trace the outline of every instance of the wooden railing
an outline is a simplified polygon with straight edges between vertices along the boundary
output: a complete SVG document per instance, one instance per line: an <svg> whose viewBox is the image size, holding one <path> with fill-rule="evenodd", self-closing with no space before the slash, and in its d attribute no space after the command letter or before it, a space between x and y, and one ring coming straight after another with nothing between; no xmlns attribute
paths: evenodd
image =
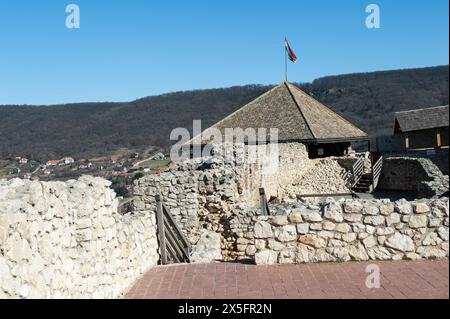
<svg viewBox="0 0 450 319"><path fill-rule="evenodd" d="M160 195L156 195L156 200L157 210L156 214L157 224L157 228L160 251L160 261L162 265L173 263L178 263L189 262L190 246L187 240L179 228L172 216L169 209L167 208Z"/></svg>
<svg viewBox="0 0 450 319"><path fill-rule="evenodd" d="M363 175L364 173L364 157L359 157L357 161L355 163L352 168L353 179L352 180L352 187L354 187L359 181Z"/></svg>
<svg viewBox="0 0 450 319"><path fill-rule="evenodd" d="M268 203L264 188L259 188L260 200L260 207L262 215L270 215L270 211L268 205Z"/></svg>
<svg viewBox="0 0 450 319"><path fill-rule="evenodd" d="M314 194L301 194L297 195L297 198L303 198L320 197L335 197L350 196L353 198L359 198L359 196L354 192L351 192L347 193L332 193Z"/></svg>
<svg viewBox="0 0 450 319"><path fill-rule="evenodd" d="M375 163L372 162L372 179L374 187L378 181L378 179L380 176L382 171L383 161L383 156L379 156Z"/></svg>
<svg viewBox="0 0 450 319"><path fill-rule="evenodd" d="M353 185L352 183L353 181L353 174L350 172L344 169L343 169L340 174L340 177L344 182L347 187L347 188L351 189Z"/></svg>

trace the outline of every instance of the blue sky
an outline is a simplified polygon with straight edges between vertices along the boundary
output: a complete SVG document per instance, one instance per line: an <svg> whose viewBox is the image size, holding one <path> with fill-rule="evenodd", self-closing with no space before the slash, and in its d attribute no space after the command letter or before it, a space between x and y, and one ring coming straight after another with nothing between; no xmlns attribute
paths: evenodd
<svg viewBox="0 0 450 319"><path fill-rule="evenodd" d="M271 84L282 82L284 75L284 35L288 38L299 59L298 64L289 64L289 81L305 82L327 75L448 64L449 27L448 0L409 1L405 0L364 1L360 0L288 0L282 1L246 0L199 1L99 0L46 1L24 0L0 0L0 104L49 104L90 101L124 101L172 91L209 88L256 83ZM68 3L77 3L81 12L81 28L69 30L65 25L66 15L65 8ZM381 29L366 29L366 5L377 2L381 10Z"/></svg>

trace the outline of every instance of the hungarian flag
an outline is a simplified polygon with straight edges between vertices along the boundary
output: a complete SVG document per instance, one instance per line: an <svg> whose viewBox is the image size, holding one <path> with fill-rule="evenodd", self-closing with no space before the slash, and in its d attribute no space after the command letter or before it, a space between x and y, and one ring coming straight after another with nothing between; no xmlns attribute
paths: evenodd
<svg viewBox="0 0 450 319"><path fill-rule="evenodd" d="M285 40L285 49L290 61L294 62L294 64L297 60L297 58L295 54L292 50L286 37Z"/></svg>

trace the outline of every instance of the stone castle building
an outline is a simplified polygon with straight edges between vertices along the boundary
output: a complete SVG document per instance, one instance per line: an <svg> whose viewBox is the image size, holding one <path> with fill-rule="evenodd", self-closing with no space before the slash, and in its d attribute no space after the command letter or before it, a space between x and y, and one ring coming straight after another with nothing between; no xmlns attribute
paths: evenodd
<svg viewBox="0 0 450 319"><path fill-rule="evenodd" d="M257 163L248 163L245 167L245 171L243 179L244 191L250 201L256 204L259 199L258 188L264 188L268 197L282 197L281 185L288 185L297 180L310 169L312 164L311 159L333 156L341 156L347 154L353 142L369 141L368 135L363 131L294 85L288 82L283 82L220 121L193 138L189 143L193 145L204 145L215 141L218 131L221 135L221 141L234 143L239 141L246 145L247 151L256 148L258 156L267 157L266 144L276 144L276 151L278 155L278 166L276 170L263 173L261 163L268 162L273 162L273 158L264 158ZM246 135L247 129L265 129L265 135ZM278 129L278 135L276 141L269 135L272 128ZM232 139L227 134L228 129L234 129Z"/></svg>

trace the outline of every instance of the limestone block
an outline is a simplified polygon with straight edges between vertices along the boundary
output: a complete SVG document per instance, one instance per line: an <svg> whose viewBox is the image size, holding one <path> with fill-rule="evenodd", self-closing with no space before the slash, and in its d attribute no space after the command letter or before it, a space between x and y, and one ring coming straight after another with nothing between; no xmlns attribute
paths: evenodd
<svg viewBox="0 0 450 319"><path fill-rule="evenodd" d="M350 214L345 214L344 216L344 220L348 222L353 222L351 223L358 222L358 223L362 222L363 215L362 214L358 214L352 213Z"/></svg>
<svg viewBox="0 0 450 319"><path fill-rule="evenodd" d="M371 260L387 260L391 259L391 253L384 247L379 246L375 246L375 247L367 249L367 252Z"/></svg>
<svg viewBox="0 0 450 319"><path fill-rule="evenodd" d="M336 224L330 221L326 220L322 223L322 228L325 230L330 231L335 229L336 228Z"/></svg>
<svg viewBox="0 0 450 319"><path fill-rule="evenodd" d="M360 201L352 200L346 200L343 205L344 211L345 213L350 214L358 214L362 212L363 206L361 202Z"/></svg>
<svg viewBox="0 0 450 319"><path fill-rule="evenodd" d="M439 227L437 230L438 233L441 239L445 241L449 241L449 228L447 227Z"/></svg>
<svg viewBox="0 0 450 319"><path fill-rule="evenodd" d="M221 260L223 259L221 251L220 241L221 243L220 234L210 231L204 230L198 241L194 247L192 247L191 257L190 259L192 263L207 263L211 262L215 260Z"/></svg>
<svg viewBox="0 0 450 319"><path fill-rule="evenodd" d="M414 245L413 240L409 237L400 233L396 232L395 234L388 238L387 239L385 243L386 246L390 247L403 252L413 252L415 248Z"/></svg>
<svg viewBox="0 0 450 319"><path fill-rule="evenodd" d="M321 222L322 220L322 218L319 212L314 210L306 210L302 212L302 217L304 221L312 223Z"/></svg>
<svg viewBox="0 0 450 319"><path fill-rule="evenodd" d="M386 217L386 222L387 226L395 225L396 224L400 223L401 220L400 219L401 215L397 213L392 213L387 216Z"/></svg>
<svg viewBox="0 0 450 319"><path fill-rule="evenodd" d="M271 265L276 263L277 262L278 254L275 252L271 250L264 250L257 252L255 255L255 263L258 265Z"/></svg>
<svg viewBox="0 0 450 319"><path fill-rule="evenodd" d="M385 217L381 215L376 215L378 216L368 216L364 217L364 223L367 224L375 226L384 225L385 221Z"/></svg>
<svg viewBox="0 0 450 319"><path fill-rule="evenodd" d="M379 214L380 212L378 207L376 206L365 206L362 211L362 214L365 215L372 215L374 216Z"/></svg>
<svg viewBox="0 0 450 319"><path fill-rule="evenodd" d="M430 212L431 210L429 206L425 203L421 202L419 202L414 205L414 212L417 214L426 214Z"/></svg>
<svg viewBox="0 0 450 319"><path fill-rule="evenodd" d="M255 238L269 238L273 237L273 233L272 228L270 224L264 221L258 221L255 223L254 230L254 234Z"/></svg>
<svg viewBox="0 0 450 319"><path fill-rule="evenodd" d="M270 218L270 222L272 225L279 226L287 225L288 224L288 220L286 215L278 215Z"/></svg>
<svg viewBox="0 0 450 319"><path fill-rule="evenodd" d="M301 223L303 221L302 216L300 212L293 212L289 214L288 217L289 222L294 223Z"/></svg>
<svg viewBox="0 0 450 319"><path fill-rule="evenodd" d="M413 214L413 209L410 203L404 199L402 199L395 202L394 210L399 213L403 215Z"/></svg>
<svg viewBox="0 0 450 319"><path fill-rule="evenodd" d="M303 235L299 237L298 241L303 244L312 246L316 248L325 248L327 245L327 240L314 234L310 234L308 235Z"/></svg>
<svg viewBox="0 0 450 319"><path fill-rule="evenodd" d="M349 224L345 223L339 223L341 224L337 224L335 230L338 232L343 233L347 233L351 231L351 228Z"/></svg>
<svg viewBox="0 0 450 319"><path fill-rule="evenodd" d="M367 248L371 248L375 246L376 244L377 246L377 241L374 236L370 236L366 238L362 241L364 246Z"/></svg>
<svg viewBox="0 0 450 319"><path fill-rule="evenodd" d="M343 221L342 209L340 205L334 202L332 202L325 206L324 218L325 218L334 222L339 223Z"/></svg>
<svg viewBox="0 0 450 319"><path fill-rule="evenodd" d="M297 231L300 234L307 234L309 231L309 224L307 223L301 223L296 225Z"/></svg>
<svg viewBox="0 0 450 319"><path fill-rule="evenodd" d="M394 203L390 202L383 202L379 207L380 213L385 216L392 214L394 211Z"/></svg>
<svg viewBox="0 0 450 319"><path fill-rule="evenodd" d="M425 215L412 215L409 221L409 226L412 228L417 228L426 227L427 225L427 216Z"/></svg>
<svg viewBox="0 0 450 319"><path fill-rule="evenodd" d="M369 259L369 257L364 247L361 243L357 243L359 244L350 245L347 247L349 255L351 256L353 260L361 261L365 261Z"/></svg>
<svg viewBox="0 0 450 319"><path fill-rule="evenodd" d="M293 241L297 239L297 235L296 228L294 225L284 225L286 226L279 227L275 229L275 236L279 241L284 242Z"/></svg>

